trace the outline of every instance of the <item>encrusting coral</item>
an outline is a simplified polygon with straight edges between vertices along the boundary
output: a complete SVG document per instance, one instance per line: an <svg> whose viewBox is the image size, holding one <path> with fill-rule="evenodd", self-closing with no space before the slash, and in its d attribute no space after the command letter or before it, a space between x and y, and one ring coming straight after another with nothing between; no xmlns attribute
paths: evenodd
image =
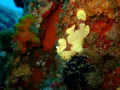
<svg viewBox="0 0 120 90"><path fill-rule="evenodd" d="M120 74L120 64L119 66L120 58L120 9L119 11L120 5L120 0L23 0L25 6L24 11L24 15L14 27L15 32L12 36L13 40L12 44L13 48L13 52L9 57L6 53L7 58L3 58L6 62L1 61L1 69L7 75L0 79L5 82L0 83L0 89L3 90L47 90L112 90L119 89L120 83L119 72ZM11 41L7 44L11 45ZM5 51L9 47L5 47ZM6 36L3 40L7 39ZM4 42L2 46L6 44ZM7 40L10 41L10 39Z"/></svg>
<svg viewBox="0 0 120 90"><path fill-rule="evenodd" d="M29 29L31 24L32 24L36 21L35 20L34 16L30 14L26 14L25 16L20 19L20 23L16 24L14 25L16 26L14 26L16 30L14 35L12 36L13 38L13 42L15 43L16 47L13 49L19 48L21 53L22 53L22 54L26 52L28 48L33 47L39 46L40 44L40 40L38 36L33 32L32 33Z"/></svg>
<svg viewBox="0 0 120 90"><path fill-rule="evenodd" d="M40 32L40 38L43 49L42 47L43 52L44 51L52 52L52 47L54 46L55 42L57 39L57 32L56 32L57 30L56 25L59 21L60 17L59 19L59 14L61 14L63 10L61 9L62 5L62 3L60 1L56 2L57 1L48 0L42 1L44 0L39 0L35 1L33 0L30 2L29 11L34 17L35 17L36 21L35 23L37 28L39 29L43 29Z"/></svg>
<svg viewBox="0 0 120 90"><path fill-rule="evenodd" d="M59 21L60 20L59 15L60 14L62 13L62 8L61 10L62 5L60 2L57 6L56 4L56 8L53 12L53 14L51 10L50 15L49 17L45 17L47 18L43 21L42 26L43 24L43 31L44 31L41 36L41 42L43 46L43 49L41 50L45 51L52 52L52 48L55 44L55 42L57 39L57 30L56 25Z"/></svg>

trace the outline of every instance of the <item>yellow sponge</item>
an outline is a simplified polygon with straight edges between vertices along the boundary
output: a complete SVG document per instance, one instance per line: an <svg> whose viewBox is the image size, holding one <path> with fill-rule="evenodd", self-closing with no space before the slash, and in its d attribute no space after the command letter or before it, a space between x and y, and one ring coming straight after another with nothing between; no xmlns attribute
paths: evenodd
<svg viewBox="0 0 120 90"><path fill-rule="evenodd" d="M81 53L83 50L82 44L85 37L89 34L90 30L89 26L87 25L84 24L86 23L80 23L79 25L79 29L77 30L75 30L75 25L74 25L66 30L67 35L68 33L67 42L66 39L62 38L58 40L58 42L59 46L55 47L57 48L57 52L59 56L60 55L62 59L67 60L69 60L71 56L75 55L77 53ZM84 11L83 10L79 10L77 13L77 18L79 19L86 20L86 15ZM68 51L65 51L65 47L66 48L68 44L72 46L69 48L72 48ZM81 12L83 13L80 13Z"/></svg>
<svg viewBox="0 0 120 90"><path fill-rule="evenodd" d="M115 90L120 90L120 87L119 87Z"/></svg>
<svg viewBox="0 0 120 90"><path fill-rule="evenodd" d="M86 18L86 12L85 14L84 10L79 10L77 13L77 18L80 20L84 20L85 22Z"/></svg>

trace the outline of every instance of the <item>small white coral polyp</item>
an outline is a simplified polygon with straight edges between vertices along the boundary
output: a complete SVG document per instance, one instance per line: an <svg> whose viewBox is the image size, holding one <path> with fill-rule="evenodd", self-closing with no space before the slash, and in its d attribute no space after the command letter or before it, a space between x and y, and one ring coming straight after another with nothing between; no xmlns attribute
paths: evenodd
<svg viewBox="0 0 120 90"><path fill-rule="evenodd" d="M80 23L79 25L79 29L77 30L75 30L75 25L74 25L66 30L66 32L67 36L68 34L67 39L63 38L60 38L58 41L58 46L56 46L58 55L60 55L63 60L69 60L71 57L72 56L76 54L77 53L81 53L83 50L83 46L82 45L84 38L88 35L90 31L90 27L87 25L84 24L86 23ZM85 21L86 19L86 12L85 14L84 10L78 10L77 12L77 16L78 20L82 20ZM71 45L70 50L64 50L66 49L68 44Z"/></svg>

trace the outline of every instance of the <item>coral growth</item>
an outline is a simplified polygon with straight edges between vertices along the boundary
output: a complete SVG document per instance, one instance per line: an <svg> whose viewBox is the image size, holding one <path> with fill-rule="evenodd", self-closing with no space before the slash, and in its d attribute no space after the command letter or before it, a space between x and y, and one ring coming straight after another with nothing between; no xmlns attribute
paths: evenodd
<svg viewBox="0 0 120 90"><path fill-rule="evenodd" d="M120 0L23 0L24 4L24 16L20 18L19 22L14 25L15 32L0 32L0 68L1 72L0 73L1 77L0 87L1 90L41 90L118 90L120 87L120 76L119 78L120 70L120 12L119 7L120 9ZM11 39L10 34L14 33L12 36L13 41L11 43ZM13 47L13 54L12 51L10 45ZM5 74L5 76L2 75Z"/></svg>
<svg viewBox="0 0 120 90"><path fill-rule="evenodd" d="M87 82L86 77L88 74L89 73L92 71L92 67L90 66L91 65L86 63L87 58L83 56L77 55L75 55L72 57L71 58L68 62L67 61L65 65L66 65L63 69L63 81L68 87L73 89L78 90L78 88L81 88L83 90L88 86Z"/></svg>
<svg viewBox="0 0 120 90"><path fill-rule="evenodd" d="M40 40L38 36L37 38L37 36L33 31L32 33L29 29L31 24L33 24L35 21L34 15L33 17L31 14L26 14L26 16L25 16L20 19L20 23L15 24L15 30L16 28L15 34L11 37L13 37L13 42L15 43L16 47L13 49L15 49L19 48L21 53L22 53L22 54L26 52L28 48L29 49L31 47L35 47L40 45Z"/></svg>
<svg viewBox="0 0 120 90"><path fill-rule="evenodd" d="M47 51L51 52L52 50L52 48L55 44L56 39L57 41L57 32L56 28L57 30L56 25L58 23L59 19L59 15L62 11L61 6L62 8L61 2L60 5L59 3L56 9L57 10L54 10L53 14L51 11L51 15L44 20L42 24L43 25L43 29L44 33L43 35L45 35L40 38L42 39L41 42L43 46L43 51Z"/></svg>

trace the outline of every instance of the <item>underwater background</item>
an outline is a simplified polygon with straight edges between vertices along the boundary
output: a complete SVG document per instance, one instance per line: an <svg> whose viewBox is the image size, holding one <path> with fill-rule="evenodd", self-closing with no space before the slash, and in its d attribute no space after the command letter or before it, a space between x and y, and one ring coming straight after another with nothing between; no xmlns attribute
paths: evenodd
<svg viewBox="0 0 120 90"><path fill-rule="evenodd" d="M1 0L0 3L0 90L120 90L120 0Z"/></svg>

